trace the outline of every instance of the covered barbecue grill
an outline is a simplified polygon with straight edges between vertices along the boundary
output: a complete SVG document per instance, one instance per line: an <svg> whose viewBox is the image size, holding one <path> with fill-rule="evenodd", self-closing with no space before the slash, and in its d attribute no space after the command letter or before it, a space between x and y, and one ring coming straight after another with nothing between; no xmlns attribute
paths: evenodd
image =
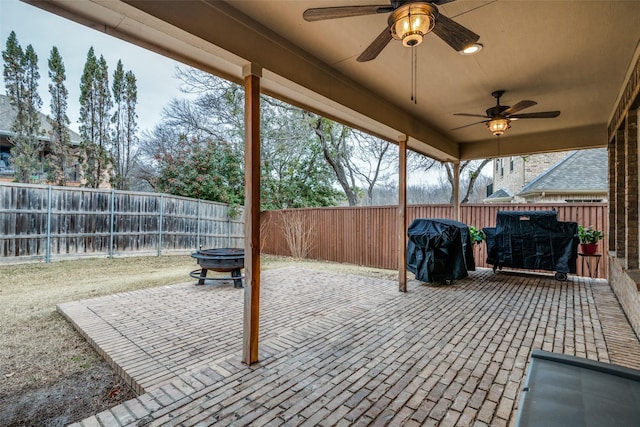
<svg viewBox="0 0 640 427"><path fill-rule="evenodd" d="M434 282L450 284L452 280L460 279L468 276L468 271L475 271L475 265L470 234L467 225L457 221L446 219L414 219L408 230L407 261L407 269L416 275L416 279L425 282Z"/></svg>
<svg viewBox="0 0 640 427"><path fill-rule="evenodd" d="M190 276L198 280L198 285L204 285L206 280L233 280L235 288L243 288L241 269L244 268L244 249L236 248L216 248L212 249L201 249L190 255L196 259L201 269L190 272ZM231 272L231 277L206 277L208 270L220 272Z"/></svg>
<svg viewBox="0 0 640 427"><path fill-rule="evenodd" d="M483 228L487 238L487 264L493 265L494 273L497 268L508 267L527 269L554 271L557 280L566 280L568 273L576 274L577 249L579 241L577 235L578 223L557 221L557 211L498 211L495 228Z"/></svg>

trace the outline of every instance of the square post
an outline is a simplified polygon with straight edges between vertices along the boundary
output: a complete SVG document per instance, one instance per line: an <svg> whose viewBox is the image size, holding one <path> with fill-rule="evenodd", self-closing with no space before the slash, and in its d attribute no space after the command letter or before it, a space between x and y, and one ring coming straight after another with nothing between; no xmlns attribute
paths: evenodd
<svg viewBox="0 0 640 427"><path fill-rule="evenodd" d="M608 218L609 227L608 234L608 251L612 252L616 252L616 223L617 213L616 208L617 192L616 179L617 181L616 170L616 157L617 135L616 135L609 141L608 148L608 175L609 179L608 206L609 207Z"/></svg>
<svg viewBox="0 0 640 427"><path fill-rule="evenodd" d="M244 231L245 235L245 280L243 326L243 362L250 365L258 361L260 298L260 87L261 69L253 64L251 64L243 69L245 92L245 219Z"/></svg>
<svg viewBox="0 0 640 427"><path fill-rule="evenodd" d="M399 292L407 292L406 254L407 238L407 223L406 212L407 208L406 191L406 173L407 151L407 138L404 134L398 137L399 153L399 166L398 199L398 218L397 222L398 228L398 260L399 282Z"/></svg>
<svg viewBox="0 0 640 427"><path fill-rule="evenodd" d="M627 239L626 243L627 251L627 268L632 269L638 269L640 260L639 243L639 221L638 208L639 184L638 161L638 110L631 110L627 116L625 130L626 172L627 176L626 205L626 221Z"/></svg>
<svg viewBox="0 0 640 427"><path fill-rule="evenodd" d="M453 164L453 219L460 222L460 199L459 195L460 191L460 161L454 161Z"/></svg>
<svg viewBox="0 0 640 427"><path fill-rule="evenodd" d="M620 262L626 266L626 215L625 211L626 199L625 195L626 187L626 179L625 140L625 136L626 120L622 124L621 128L616 132L616 147L615 151L616 157L616 199L614 203L616 204L616 229L615 242L616 256ZM614 236L610 236L612 239Z"/></svg>

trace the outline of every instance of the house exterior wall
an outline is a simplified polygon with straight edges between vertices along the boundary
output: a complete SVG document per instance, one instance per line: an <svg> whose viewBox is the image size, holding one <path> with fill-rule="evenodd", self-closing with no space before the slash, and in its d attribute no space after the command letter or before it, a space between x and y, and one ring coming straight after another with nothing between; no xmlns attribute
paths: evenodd
<svg viewBox="0 0 640 427"><path fill-rule="evenodd" d="M569 154L571 153L566 151L562 152L549 153L526 156L526 161L524 161L524 185L528 184L532 180L553 166Z"/></svg>
<svg viewBox="0 0 640 427"><path fill-rule="evenodd" d="M14 182L14 170L11 164L11 158L10 151L13 146L6 135L0 135L0 182ZM77 162L77 150L73 150L72 154L75 165L66 171L67 186L80 186L80 168ZM48 142L44 141L44 150L41 154L41 159L44 159L49 152ZM45 183L46 179L46 173L45 175L41 175L38 181L41 183ZM110 185L108 183L105 185L101 185L100 188L104 188L111 189Z"/></svg>
<svg viewBox="0 0 640 427"><path fill-rule="evenodd" d="M609 248L608 259L610 275L610 284L636 333L640 337L640 238L639 234L640 202L638 195L640 191L640 179L638 146L640 139L640 110L638 106L640 102L640 52L638 49L635 62L630 70L619 100L608 126L609 183Z"/></svg>
<svg viewBox="0 0 640 427"><path fill-rule="evenodd" d="M4 95L0 95L0 181L5 182L12 182L14 178L14 171L11 161L11 152L12 145L10 138L13 133L11 129L17 113L17 110L11 105L10 98ZM74 159L75 166L66 171L68 185L79 185L80 169L77 163L77 148L80 143L81 137L77 133L69 129L70 144L73 149L71 155ZM49 137L52 131L52 124L46 115L39 113L40 121L40 140L43 145L43 151L40 153L42 161L50 152L49 143ZM42 174L35 180L43 182L46 180L46 174Z"/></svg>
<svg viewBox="0 0 640 427"><path fill-rule="evenodd" d="M497 158L494 160L493 175L494 191L504 189L513 195L519 192L519 190L523 187L525 178L525 162L521 156L510 156L512 157Z"/></svg>
<svg viewBox="0 0 640 427"><path fill-rule="evenodd" d="M640 336L640 294L637 283L638 279L637 272L627 272L615 257L609 257L609 282L621 305L636 335Z"/></svg>
<svg viewBox="0 0 640 427"><path fill-rule="evenodd" d="M532 180L547 170L567 155L570 152L556 152L552 153L537 154L526 156L515 156L500 158L496 158L493 163L493 190L506 189L510 194L515 195L520 192L522 188ZM519 197L515 197L513 202L531 202Z"/></svg>
<svg viewBox="0 0 640 427"><path fill-rule="evenodd" d="M607 202L607 193L603 192L601 193L591 193L587 194L583 193L577 194L536 194L524 197L525 203L587 203L592 202L594 203Z"/></svg>

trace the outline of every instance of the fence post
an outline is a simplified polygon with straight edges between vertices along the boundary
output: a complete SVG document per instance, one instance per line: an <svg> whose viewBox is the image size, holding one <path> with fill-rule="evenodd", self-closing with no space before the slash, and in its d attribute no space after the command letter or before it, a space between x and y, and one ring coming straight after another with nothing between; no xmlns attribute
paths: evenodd
<svg viewBox="0 0 640 427"><path fill-rule="evenodd" d="M201 199L198 199L197 204L197 235L196 250L199 250L201 246L200 243L201 226L200 225L200 215Z"/></svg>
<svg viewBox="0 0 640 427"><path fill-rule="evenodd" d="M157 256L161 256L162 238L162 234L163 212L163 196L161 193L160 198L160 208L159 215L158 232L159 234L158 239L158 243Z"/></svg>
<svg viewBox="0 0 640 427"><path fill-rule="evenodd" d="M50 184L48 187L47 216L47 228L46 249L45 262L50 264L51 258L51 208L52 192L52 188Z"/></svg>
<svg viewBox="0 0 640 427"><path fill-rule="evenodd" d="M115 208L115 189L112 189L111 194L110 220L110 235L109 254L109 258L113 258L114 236L114 230Z"/></svg>

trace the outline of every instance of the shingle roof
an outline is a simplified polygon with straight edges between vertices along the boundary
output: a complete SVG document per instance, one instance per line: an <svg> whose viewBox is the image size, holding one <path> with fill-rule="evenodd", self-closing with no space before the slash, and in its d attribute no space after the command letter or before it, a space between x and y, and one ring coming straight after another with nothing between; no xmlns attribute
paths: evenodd
<svg viewBox="0 0 640 427"><path fill-rule="evenodd" d="M501 189L493 193L488 197L484 200L503 198L509 198L513 196L507 191L503 188L501 188Z"/></svg>
<svg viewBox="0 0 640 427"><path fill-rule="evenodd" d="M13 135L11 128L16 115L16 110L10 103L10 98L5 95L0 95L0 135L4 135L8 136ZM43 130L42 140L47 141L49 140L49 133L52 129L52 127L48 120L46 114L40 113L41 126ZM77 145L80 143L81 139L80 135L70 129L69 129L72 145Z"/></svg>
<svg viewBox="0 0 640 427"><path fill-rule="evenodd" d="M606 192L608 188L608 157L606 147L597 149L581 150L575 151L567 156L523 187L519 195L523 195L545 191L564 192L576 191L581 192L589 191L600 192Z"/></svg>

